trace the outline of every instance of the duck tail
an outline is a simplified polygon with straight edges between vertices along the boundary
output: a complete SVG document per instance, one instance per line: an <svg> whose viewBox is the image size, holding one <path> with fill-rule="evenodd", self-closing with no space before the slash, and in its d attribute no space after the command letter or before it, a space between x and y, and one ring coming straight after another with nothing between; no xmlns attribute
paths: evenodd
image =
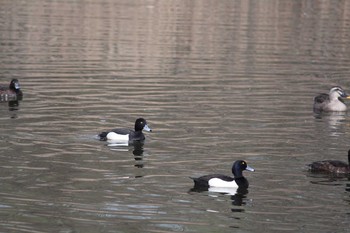
<svg viewBox="0 0 350 233"><path fill-rule="evenodd" d="M108 132L100 132L102 133L98 134L99 140L102 141L106 141L107 140L107 136Z"/></svg>

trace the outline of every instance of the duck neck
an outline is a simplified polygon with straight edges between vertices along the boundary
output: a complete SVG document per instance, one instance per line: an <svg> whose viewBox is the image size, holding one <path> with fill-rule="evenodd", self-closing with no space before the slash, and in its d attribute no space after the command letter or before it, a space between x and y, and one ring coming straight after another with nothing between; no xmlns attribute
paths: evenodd
<svg viewBox="0 0 350 233"><path fill-rule="evenodd" d="M340 99L340 95L335 91L331 91L329 94L329 98L331 102L332 101L339 100Z"/></svg>
<svg viewBox="0 0 350 233"><path fill-rule="evenodd" d="M242 178L243 176L243 175L242 171L238 170L239 171L235 171L233 170L232 172L235 178Z"/></svg>
<svg viewBox="0 0 350 233"><path fill-rule="evenodd" d="M145 138L144 133L143 135L142 131L134 131L133 133L133 137L138 139L139 140L144 140Z"/></svg>
<svg viewBox="0 0 350 233"><path fill-rule="evenodd" d="M248 180L242 176L241 177L237 177L237 179L235 176L235 181L238 186L242 188L248 188L249 184Z"/></svg>
<svg viewBox="0 0 350 233"><path fill-rule="evenodd" d="M136 131L135 129L134 133L135 135L139 135L143 134L142 131L138 131L140 130Z"/></svg>
<svg viewBox="0 0 350 233"><path fill-rule="evenodd" d="M340 97L338 97L338 101L339 101L344 104L345 104L344 100Z"/></svg>

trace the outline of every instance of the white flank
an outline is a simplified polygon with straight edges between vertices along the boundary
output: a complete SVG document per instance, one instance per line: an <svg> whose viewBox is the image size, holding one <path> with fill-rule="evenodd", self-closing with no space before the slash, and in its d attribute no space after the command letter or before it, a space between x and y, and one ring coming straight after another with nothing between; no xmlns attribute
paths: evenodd
<svg viewBox="0 0 350 233"><path fill-rule="evenodd" d="M129 134L123 135L118 134L114 132L109 132L107 135L107 139L108 141L119 142L128 142L129 140Z"/></svg>
<svg viewBox="0 0 350 233"><path fill-rule="evenodd" d="M238 186L235 181L235 180L229 182L227 181L222 180L218 178L213 178L209 180L208 183L210 187L224 187L233 188L237 188Z"/></svg>

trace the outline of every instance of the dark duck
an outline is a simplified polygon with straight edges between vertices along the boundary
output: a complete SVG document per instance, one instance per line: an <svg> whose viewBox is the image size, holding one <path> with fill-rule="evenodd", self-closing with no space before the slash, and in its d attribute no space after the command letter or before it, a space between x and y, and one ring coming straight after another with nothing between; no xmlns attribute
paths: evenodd
<svg viewBox="0 0 350 233"><path fill-rule="evenodd" d="M22 90L21 92L19 81L16 79L12 79L9 85L9 86L4 85L0 85L0 93L1 99L6 100L10 99L14 100L16 99L20 99L23 95Z"/></svg>
<svg viewBox="0 0 350 233"><path fill-rule="evenodd" d="M329 160L317 161L312 163L308 165L310 171L313 172L325 173L340 174L350 174L350 165L349 167L350 161L350 149L348 152L348 163L342 162L344 161L334 160Z"/></svg>
<svg viewBox="0 0 350 233"><path fill-rule="evenodd" d="M134 130L128 129L113 129L109 131L102 132L98 135L100 140L102 141L121 142L144 141L145 140L145 136L142 131L144 130L150 132L152 131L150 127L147 125L147 121L143 118L138 118L135 122Z"/></svg>
<svg viewBox="0 0 350 233"><path fill-rule="evenodd" d="M248 188L249 184L248 180L243 176L243 171L246 170L251 171L255 171L252 167L248 166L246 162L242 160L238 160L233 163L232 169L232 173L234 177L229 176L220 174L214 174L206 175L196 178L190 177L194 182L194 188L196 189L200 189L213 187L222 188Z"/></svg>

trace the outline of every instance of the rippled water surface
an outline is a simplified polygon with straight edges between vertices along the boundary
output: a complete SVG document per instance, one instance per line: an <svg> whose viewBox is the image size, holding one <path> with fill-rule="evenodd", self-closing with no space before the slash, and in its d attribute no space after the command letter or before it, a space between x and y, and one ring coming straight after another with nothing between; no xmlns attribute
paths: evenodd
<svg viewBox="0 0 350 233"><path fill-rule="evenodd" d="M2 0L0 6L0 82L7 85L13 77L20 80L24 96L20 102L0 102L0 183L0 232L350 232L350 178L308 173L305 165L313 161L327 159L347 160L347 152L350 147L350 117L348 113L340 114L316 115L312 112L313 97L318 93L328 91L332 85L340 85L350 93L350 4L346 1L206 1L112 1L54 1L42 0L24 1ZM210 173L230 174L232 162L238 159L245 159L257 171L244 173L250 184L248 193L193 192L190 178ZM117 127L132 127L137 117L145 117L154 132L146 134L145 143L126 146L112 146L95 138L99 132Z"/></svg>

